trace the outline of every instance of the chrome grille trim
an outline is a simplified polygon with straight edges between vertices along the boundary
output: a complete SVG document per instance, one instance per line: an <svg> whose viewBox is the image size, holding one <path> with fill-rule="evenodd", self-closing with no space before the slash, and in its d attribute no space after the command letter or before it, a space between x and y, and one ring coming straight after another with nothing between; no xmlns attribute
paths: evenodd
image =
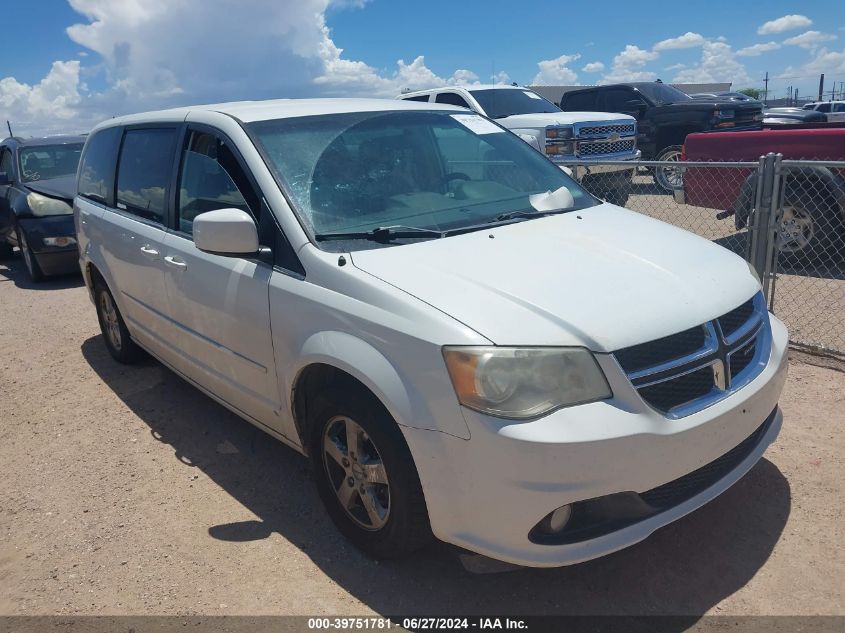
<svg viewBox="0 0 845 633"><path fill-rule="evenodd" d="M672 382L692 373L708 367L713 367L713 385L708 394L678 404L666 410L657 407L641 394L647 404L670 419L677 419L701 410L727 397L752 381L765 367L771 347L771 332L766 305L761 292L752 299L753 309L749 318L737 329L728 336L723 334L718 318L703 324L704 334L704 343L700 349L679 358L634 371L624 372L637 391L666 383L666 389L672 389ZM752 343L755 347L753 356L739 372L733 375L731 361L735 354L744 352Z"/></svg>

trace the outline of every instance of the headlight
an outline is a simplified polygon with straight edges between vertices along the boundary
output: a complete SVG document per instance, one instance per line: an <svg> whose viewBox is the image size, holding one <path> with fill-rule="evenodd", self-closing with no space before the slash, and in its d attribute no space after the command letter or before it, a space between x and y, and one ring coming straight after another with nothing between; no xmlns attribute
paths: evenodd
<svg viewBox="0 0 845 633"><path fill-rule="evenodd" d="M39 216L66 215L72 213L72 208L67 202L32 192L27 195L27 203L33 215Z"/></svg>
<svg viewBox="0 0 845 633"><path fill-rule="evenodd" d="M554 139L565 140L573 138L574 134L572 127L550 127L546 129L546 139Z"/></svg>
<svg viewBox="0 0 845 633"><path fill-rule="evenodd" d="M612 394L605 377L592 354L584 348L453 347L445 347L443 355L459 401L463 405L481 412L510 419L526 419L538 416L558 408L609 398Z"/></svg>
<svg viewBox="0 0 845 633"><path fill-rule="evenodd" d="M719 109L714 111L714 116L721 119L731 119L735 117L735 110L723 110Z"/></svg>

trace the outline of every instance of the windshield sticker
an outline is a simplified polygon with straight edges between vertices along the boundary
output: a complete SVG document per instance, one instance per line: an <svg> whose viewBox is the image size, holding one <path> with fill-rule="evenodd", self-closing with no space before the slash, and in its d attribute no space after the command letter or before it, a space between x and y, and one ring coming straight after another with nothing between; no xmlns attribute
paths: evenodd
<svg viewBox="0 0 845 633"><path fill-rule="evenodd" d="M466 127L478 135L497 133L504 133L504 129L478 115L452 115L452 118Z"/></svg>
<svg viewBox="0 0 845 633"><path fill-rule="evenodd" d="M542 100L542 98L538 95L532 92L528 91L524 91L524 94L533 99Z"/></svg>

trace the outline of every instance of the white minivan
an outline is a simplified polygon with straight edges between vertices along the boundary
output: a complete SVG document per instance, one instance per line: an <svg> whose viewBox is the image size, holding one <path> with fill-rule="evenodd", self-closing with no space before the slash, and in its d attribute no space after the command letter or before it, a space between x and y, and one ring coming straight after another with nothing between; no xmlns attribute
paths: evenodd
<svg viewBox="0 0 845 633"><path fill-rule="evenodd" d="M786 377L787 331L767 310L758 280L744 260L715 244L667 224L595 199L548 159L502 127L480 115L449 106L389 100L331 99L246 102L183 108L111 119L95 128L84 145L74 206L81 265L109 351L119 362L132 362L143 349L224 406L311 458L318 489L333 522L355 544L374 557L402 556L433 537L491 557L528 566L557 566L594 558L630 545L714 498L746 474L776 437L782 420L777 404Z"/></svg>

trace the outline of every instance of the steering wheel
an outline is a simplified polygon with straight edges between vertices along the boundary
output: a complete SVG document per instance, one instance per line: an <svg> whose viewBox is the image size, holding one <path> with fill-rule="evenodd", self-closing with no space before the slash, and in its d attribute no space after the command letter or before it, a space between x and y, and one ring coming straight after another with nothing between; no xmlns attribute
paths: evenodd
<svg viewBox="0 0 845 633"><path fill-rule="evenodd" d="M442 179L444 183L448 183L454 180L461 180L468 181L472 179L466 174L461 172L450 172L452 173L445 174Z"/></svg>

